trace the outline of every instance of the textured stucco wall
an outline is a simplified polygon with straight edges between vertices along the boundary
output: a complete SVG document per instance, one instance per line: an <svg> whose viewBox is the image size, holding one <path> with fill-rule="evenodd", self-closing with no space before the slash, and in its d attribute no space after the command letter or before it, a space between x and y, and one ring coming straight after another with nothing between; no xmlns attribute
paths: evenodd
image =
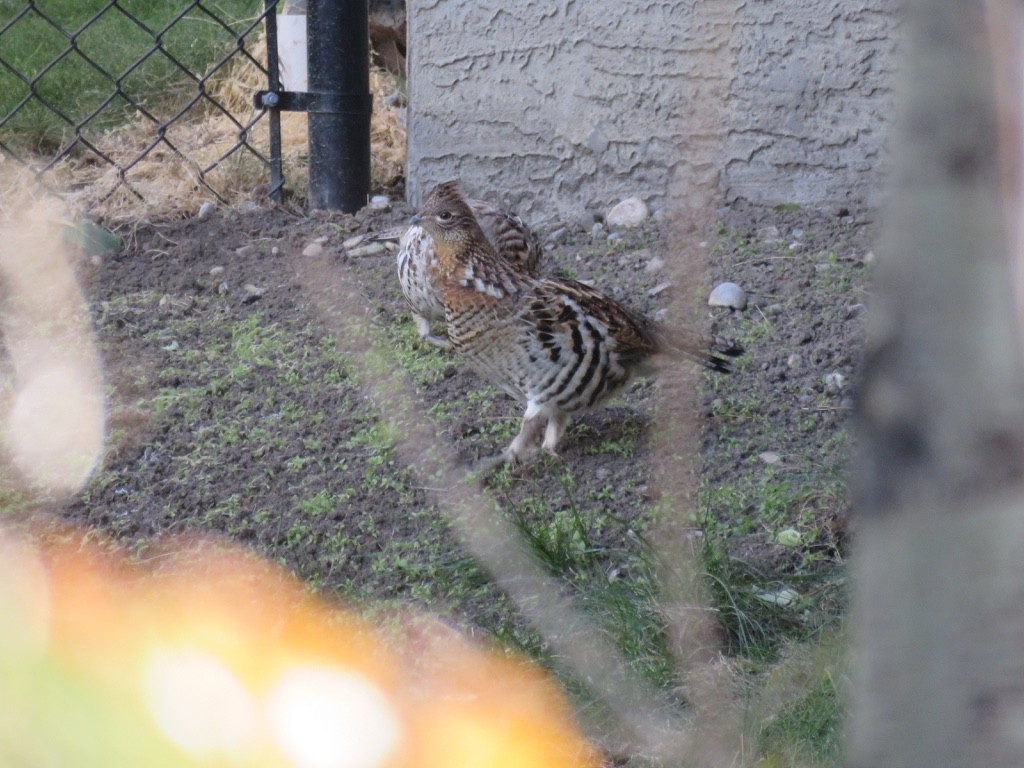
<svg viewBox="0 0 1024 768"><path fill-rule="evenodd" d="M829 0L776 2L761 0L749 3L737 24L738 45L737 78L730 95L730 115L723 159L723 176L725 195L770 203L794 202L802 204L874 206L880 202L886 159L885 146L894 108L893 89L896 61L897 19L894 0Z"/></svg>
<svg viewBox="0 0 1024 768"><path fill-rule="evenodd" d="M408 193L416 204L437 180L460 178L468 192L501 200L536 219L583 219L626 196L639 195L655 207L684 202L703 191L722 201L744 198L763 203L793 202L820 208L873 206L878 202L885 162L884 145L891 118L897 0L586 0L409 0L410 85Z"/></svg>

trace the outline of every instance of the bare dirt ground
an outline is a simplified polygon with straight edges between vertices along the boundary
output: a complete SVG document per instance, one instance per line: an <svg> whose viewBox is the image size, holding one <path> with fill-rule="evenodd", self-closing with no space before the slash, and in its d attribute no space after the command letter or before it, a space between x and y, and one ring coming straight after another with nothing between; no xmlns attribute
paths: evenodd
<svg viewBox="0 0 1024 768"><path fill-rule="evenodd" d="M393 212L308 217L270 207L138 228L120 253L82 262L82 273L106 367L110 422L108 454L87 489L58 510L63 517L107 533L141 558L161 535L198 531L219 533L251 546L299 574L313 587L357 602L396 601L425 606L464 628L512 643L542 658L545 648L458 540L436 503L438 491L411 470L394 444L401 437L371 396L375 373L338 341L345 320L326 321L325 284L358 301L361 327L411 383L436 438L466 463L499 451L517 430L518 408L509 398L480 382L449 353L419 344L396 282L393 253L353 257L341 245L352 233L383 229L405 221L412 211L399 205ZM668 279L651 261L673 259L654 220L613 240L592 236L590 225L571 226L547 252L543 269L590 281L641 311L653 313L679 292L700 301L699 315L714 332L740 340L747 350L733 376L700 376L699 508L711 584L731 648L742 651L752 634L780 626L812 630L841 612L846 500L844 473L850 449L846 425L862 342L870 227L847 214L733 207L704 239L712 283L728 279L745 287L751 302L742 313L706 307L707 287L660 286ZM645 554L645 536L658 495L650 489L657 383L642 379L610 406L586 415L569 429L560 461L542 457L518 470L497 472L488 482L509 519L524 532L541 561L582 596L655 592ZM635 619L598 618L623 643L648 630ZM302 253L316 241L320 254Z"/></svg>

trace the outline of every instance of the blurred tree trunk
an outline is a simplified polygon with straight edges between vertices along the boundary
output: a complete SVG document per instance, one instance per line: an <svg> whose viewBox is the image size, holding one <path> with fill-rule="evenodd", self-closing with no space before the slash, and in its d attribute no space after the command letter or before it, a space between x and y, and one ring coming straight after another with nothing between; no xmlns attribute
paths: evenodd
<svg viewBox="0 0 1024 768"><path fill-rule="evenodd" d="M856 482L858 521L852 626L855 646L854 696L849 747L850 766L1024 766L1024 495L1020 490L1024 448L1024 411L1019 334L1012 287L1015 273L1004 238L1001 167L1017 169L1016 159L1000 159L990 49L998 27L987 27L986 4L980 0L906 0L899 128L894 147L895 175L881 240L867 361L858 412L859 458ZM1019 4L1001 0L992 7Z"/></svg>

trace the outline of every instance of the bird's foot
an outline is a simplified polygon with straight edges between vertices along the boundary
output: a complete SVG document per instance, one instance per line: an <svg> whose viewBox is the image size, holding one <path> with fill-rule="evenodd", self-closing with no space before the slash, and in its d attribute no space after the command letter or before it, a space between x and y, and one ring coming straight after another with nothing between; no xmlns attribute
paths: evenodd
<svg viewBox="0 0 1024 768"><path fill-rule="evenodd" d="M421 340L443 349L447 349L451 347L451 343L447 337L443 336L439 336L432 333L432 324L429 319L413 311L412 316Z"/></svg>
<svg viewBox="0 0 1024 768"><path fill-rule="evenodd" d="M503 466L507 465L514 467L519 465L519 461L504 451L504 452L490 456L480 458L473 462L471 466L471 473L481 479L485 478Z"/></svg>
<svg viewBox="0 0 1024 768"><path fill-rule="evenodd" d="M543 452L551 459L560 462L562 461L562 456L558 451L553 448L547 448L546 446L542 446Z"/></svg>

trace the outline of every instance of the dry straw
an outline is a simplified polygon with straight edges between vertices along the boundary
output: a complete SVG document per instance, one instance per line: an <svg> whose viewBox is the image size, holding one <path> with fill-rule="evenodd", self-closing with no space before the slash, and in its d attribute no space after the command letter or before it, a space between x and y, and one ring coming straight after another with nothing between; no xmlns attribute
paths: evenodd
<svg viewBox="0 0 1024 768"><path fill-rule="evenodd" d="M238 126L224 112L209 104L197 107L165 131L165 141L157 143L142 159L135 162L157 138L154 123L141 115L130 123L88 138L99 150L123 167L133 163L122 184L117 169L88 152L64 159L53 171L52 179L65 194L71 209L111 224L134 223L147 218L177 218L193 215L204 201L217 201L217 194L231 206L254 200L266 194L269 171L254 153L243 147L229 155L240 139ZM386 98L400 88L396 77L384 70L371 67L370 86L374 101L371 129L371 170L373 188L388 187L404 175L406 135L400 110ZM213 78L206 86L211 97L242 123L253 117L252 94L266 85L264 72L243 56L236 56L221 78ZM308 173L306 118L303 113L282 113L282 157L287 189L300 198L305 195ZM269 151L269 121L263 118L249 131L245 141L265 156ZM266 42L262 37L249 52L262 63L266 60Z"/></svg>

